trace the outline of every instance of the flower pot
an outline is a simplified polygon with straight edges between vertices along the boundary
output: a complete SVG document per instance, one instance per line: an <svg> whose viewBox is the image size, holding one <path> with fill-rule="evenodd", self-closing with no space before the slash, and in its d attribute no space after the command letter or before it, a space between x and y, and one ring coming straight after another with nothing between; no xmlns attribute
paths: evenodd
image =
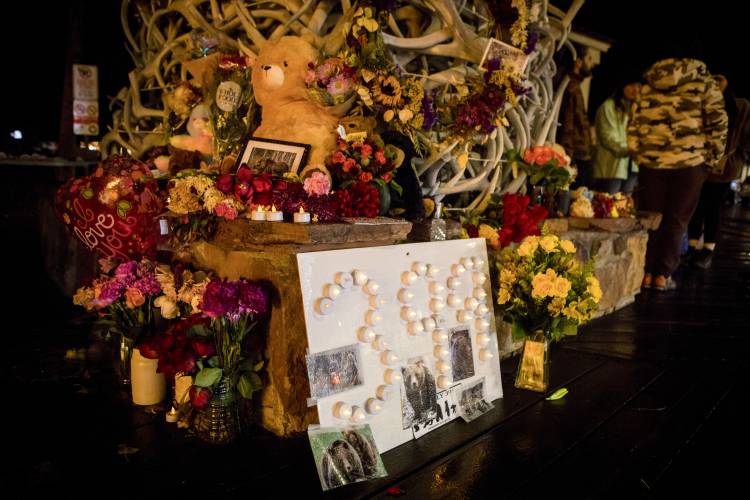
<svg viewBox="0 0 750 500"><path fill-rule="evenodd" d="M526 337L524 340L523 350L519 362L516 375L515 384L516 388L534 391L543 393L547 390L549 382L549 341L543 333L538 332L531 337Z"/></svg>
<svg viewBox="0 0 750 500"><path fill-rule="evenodd" d="M211 444L226 444L235 440L240 435L241 429L238 405L228 379L222 378L220 382L215 386L211 401L207 407L199 411L193 423L193 431L204 441Z"/></svg>
<svg viewBox="0 0 750 500"><path fill-rule="evenodd" d="M154 405L162 402L166 395L166 381L163 373L157 373L158 359L148 359L142 356L137 348L133 350L131 361L131 391L134 404L143 406Z"/></svg>

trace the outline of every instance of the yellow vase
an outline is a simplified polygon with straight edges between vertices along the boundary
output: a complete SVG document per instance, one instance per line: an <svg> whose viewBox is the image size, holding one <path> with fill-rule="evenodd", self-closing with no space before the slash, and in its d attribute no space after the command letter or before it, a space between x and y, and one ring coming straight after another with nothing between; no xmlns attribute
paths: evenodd
<svg viewBox="0 0 750 500"><path fill-rule="evenodd" d="M517 388L539 392L545 392L549 384L549 341L545 335L541 332L537 332L531 337L525 337L522 354L518 367L514 386Z"/></svg>

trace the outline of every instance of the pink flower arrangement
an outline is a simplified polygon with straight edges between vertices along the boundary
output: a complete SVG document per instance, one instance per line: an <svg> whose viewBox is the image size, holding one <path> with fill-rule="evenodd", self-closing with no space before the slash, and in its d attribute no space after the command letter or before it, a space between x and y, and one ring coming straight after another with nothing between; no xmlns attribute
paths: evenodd
<svg viewBox="0 0 750 500"><path fill-rule="evenodd" d="M331 186L330 178L321 172L313 172L311 176L304 180L304 191L310 196L322 196L327 194L330 192ZM341 154L338 150L334 155Z"/></svg>

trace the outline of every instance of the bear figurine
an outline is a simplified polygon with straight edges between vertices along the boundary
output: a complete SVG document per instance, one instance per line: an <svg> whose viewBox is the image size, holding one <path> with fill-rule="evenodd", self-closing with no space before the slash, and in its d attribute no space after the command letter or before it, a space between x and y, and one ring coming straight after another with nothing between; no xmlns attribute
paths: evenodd
<svg viewBox="0 0 750 500"><path fill-rule="evenodd" d="M316 64L320 53L303 38L294 36L285 36L275 41L269 42L262 46L254 64L252 74L252 83L255 100L262 108L262 117L260 126L254 131L254 137L310 144L311 148L307 163L299 174L302 178L316 169L330 176L325 166L325 159L336 147L336 138L337 118L324 108L309 98L304 79L310 63Z"/></svg>

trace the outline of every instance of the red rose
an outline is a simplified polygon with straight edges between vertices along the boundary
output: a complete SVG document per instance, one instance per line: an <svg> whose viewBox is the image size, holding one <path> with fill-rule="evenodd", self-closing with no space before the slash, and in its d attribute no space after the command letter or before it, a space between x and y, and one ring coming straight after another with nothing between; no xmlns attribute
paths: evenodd
<svg viewBox="0 0 750 500"><path fill-rule="evenodd" d="M478 227L479 226L471 225L471 224L466 226L467 233L470 238L476 238L479 236Z"/></svg>
<svg viewBox="0 0 750 500"><path fill-rule="evenodd" d="M367 145L366 143L362 145L361 150L361 154L363 158L368 158L372 153L372 148L368 143Z"/></svg>
<svg viewBox="0 0 750 500"><path fill-rule="evenodd" d="M195 369L196 365L195 355L193 353L180 348L172 352L170 358L170 363L176 372L190 373Z"/></svg>
<svg viewBox="0 0 750 500"><path fill-rule="evenodd" d="M343 165L343 171L348 173L352 168L356 166L356 163L354 159L351 158L347 158Z"/></svg>
<svg viewBox="0 0 750 500"><path fill-rule="evenodd" d="M222 192L226 194L230 194L233 190L234 186L234 180L232 174L225 174L220 176L216 184L217 188Z"/></svg>
<svg viewBox="0 0 750 500"><path fill-rule="evenodd" d="M338 146L339 150L344 151L345 151L348 149L348 145L344 140L340 139L338 141Z"/></svg>
<svg viewBox="0 0 750 500"><path fill-rule="evenodd" d="M192 346L194 351L201 357L210 357L216 354L216 350L215 346L213 342L202 339L193 338L192 341Z"/></svg>
<svg viewBox="0 0 750 500"><path fill-rule="evenodd" d="M241 181L243 182L238 182L235 186L235 194L238 198L244 202L251 198L253 194L253 190L250 183L246 181Z"/></svg>
<svg viewBox="0 0 750 500"><path fill-rule="evenodd" d="M237 180L243 182L247 182L251 181L253 177L253 173L251 169L247 165L243 163L239 168L236 174Z"/></svg>
<svg viewBox="0 0 750 500"><path fill-rule="evenodd" d="M158 359L160 354L159 346L159 342L157 338L151 338L143 341L139 346L139 350L142 356L148 359Z"/></svg>
<svg viewBox="0 0 750 500"><path fill-rule="evenodd" d="M378 164L383 165L387 162L384 152L384 151L381 147L375 154L375 158L378 163Z"/></svg>
<svg viewBox="0 0 750 500"><path fill-rule="evenodd" d="M201 409L207 406L211 400L212 396L211 391L206 388L202 388L194 385L190 387L189 393L190 401L192 406L197 409Z"/></svg>
<svg viewBox="0 0 750 500"><path fill-rule="evenodd" d="M367 172L361 172L359 175L359 181L362 182L367 182L371 181L373 177L371 173Z"/></svg>
<svg viewBox="0 0 750 500"><path fill-rule="evenodd" d="M508 227L502 227L498 233L499 237L499 241L500 247L505 247L509 245L513 240L513 229Z"/></svg>
<svg viewBox="0 0 750 500"><path fill-rule="evenodd" d="M381 176L382 180L386 182L387 183L391 181L392 179L392 174L393 173L390 172L386 173Z"/></svg>
<svg viewBox="0 0 750 500"><path fill-rule="evenodd" d="M269 175L256 175L252 180L252 186L254 191L259 193L269 191L272 189L272 183Z"/></svg>
<svg viewBox="0 0 750 500"><path fill-rule="evenodd" d="M331 160L333 164L343 164L346 159L346 158L342 152L343 151L336 151L332 156Z"/></svg>

